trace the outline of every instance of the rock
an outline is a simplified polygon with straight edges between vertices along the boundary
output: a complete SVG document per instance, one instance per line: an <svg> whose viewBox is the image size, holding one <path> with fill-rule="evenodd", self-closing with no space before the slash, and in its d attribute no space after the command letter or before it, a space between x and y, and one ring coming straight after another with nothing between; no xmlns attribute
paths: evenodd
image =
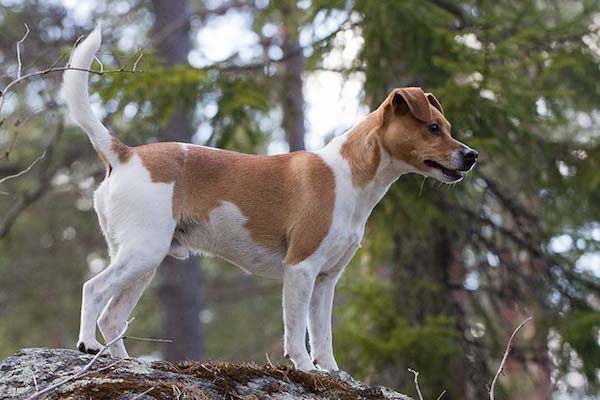
<svg viewBox="0 0 600 400"><path fill-rule="evenodd" d="M355 380L343 372L329 374L321 372L305 373L283 366L259 366L252 364L218 362L214 363L150 361L131 359L113 359L101 356L84 375L61 386L51 393L39 397L45 399L116 399L125 400L178 399L182 400L191 399L205 400L214 399L250 399L254 400L271 399L309 399L374 400L379 399L412 400L408 397L383 387L369 386ZM41 390L75 374L93 358L75 350L32 348L19 351L0 364L0 399L25 399L36 392L36 387Z"/></svg>

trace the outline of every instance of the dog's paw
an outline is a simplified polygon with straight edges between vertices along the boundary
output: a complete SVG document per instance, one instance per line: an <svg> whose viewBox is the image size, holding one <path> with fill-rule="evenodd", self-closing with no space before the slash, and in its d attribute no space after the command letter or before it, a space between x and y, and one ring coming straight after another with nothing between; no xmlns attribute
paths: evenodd
<svg viewBox="0 0 600 400"><path fill-rule="evenodd" d="M325 357L317 359L313 359L313 363L317 369L324 371L332 372L339 371L337 364L333 358L333 357L327 358L329 357Z"/></svg>
<svg viewBox="0 0 600 400"><path fill-rule="evenodd" d="M85 341L79 341L77 346L78 350L84 353L94 355L98 353L101 349L103 347L99 342L95 341L91 342L87 341L87 345Z"/></svg>

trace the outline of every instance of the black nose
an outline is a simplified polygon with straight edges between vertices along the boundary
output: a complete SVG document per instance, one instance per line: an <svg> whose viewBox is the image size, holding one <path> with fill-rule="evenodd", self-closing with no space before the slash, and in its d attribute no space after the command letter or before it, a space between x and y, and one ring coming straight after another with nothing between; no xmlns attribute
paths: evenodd
<svg viewBox="0 0 600 400"><path fill-rule="evenodd" d="M478 157L478 153L476 150L469 148L467 149L463 149L462 152L463 158L466 160L470 160L475 161Z"/></svg>

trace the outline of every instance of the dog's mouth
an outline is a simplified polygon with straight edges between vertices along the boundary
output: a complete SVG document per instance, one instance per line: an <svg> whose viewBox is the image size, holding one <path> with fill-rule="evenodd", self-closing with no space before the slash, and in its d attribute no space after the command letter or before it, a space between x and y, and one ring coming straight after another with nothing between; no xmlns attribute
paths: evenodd
<svg viewBox="0 0 600 400"><path fill-rule="evenodd" d="M448 182L456 182L462 179L464 175L460 171L453 169L448 168L432 160L425 160L424 163L429 167L438 170L442 173L445 178L448 178Z"/></svg>

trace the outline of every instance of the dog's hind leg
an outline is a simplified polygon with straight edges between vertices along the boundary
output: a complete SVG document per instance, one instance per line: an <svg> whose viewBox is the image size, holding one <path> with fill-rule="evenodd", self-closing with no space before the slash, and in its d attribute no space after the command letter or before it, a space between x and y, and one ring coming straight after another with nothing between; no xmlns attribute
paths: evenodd
<svg viewBox="0 0 600 400"><path fill-rule="evenodd" d="M111 233L107 219L108 211L106 205L106 200L108 189L108 180L104 180L94 193L94 206L102 232L108 247L110 257L112 260L118 249L118 247Z"/></svg>
<svg viewBox="0 0 600 400"><path fill-rule="evenodd" d="M116 295L112 297L98 319L98 325L106 343L110 342L120 334L124 327L127 319L139 300L143 292L154 275L155 270L146 274L131 285ZM128 354L124 345L123 340L120 340L110 347L110 352L113 357L127 358Z"/></svg>
<svg viewBox="0 0 600 400"><path fill-rule="evenodd" d="M143 277L154 271L166 255L169 249L172 232L167 236L160 238L161 234L153 233L157 236L152 237L152 232L142 236L138 229L136 239L126 243L121 243L118 251L110 265L104 270L84 284L83 291L80 332L78 346L81 351L93 354L98 352L101 346L97 341L95 336L96 330L96 322L100 313L105 307L111 298L118 295Z"/></svg>

